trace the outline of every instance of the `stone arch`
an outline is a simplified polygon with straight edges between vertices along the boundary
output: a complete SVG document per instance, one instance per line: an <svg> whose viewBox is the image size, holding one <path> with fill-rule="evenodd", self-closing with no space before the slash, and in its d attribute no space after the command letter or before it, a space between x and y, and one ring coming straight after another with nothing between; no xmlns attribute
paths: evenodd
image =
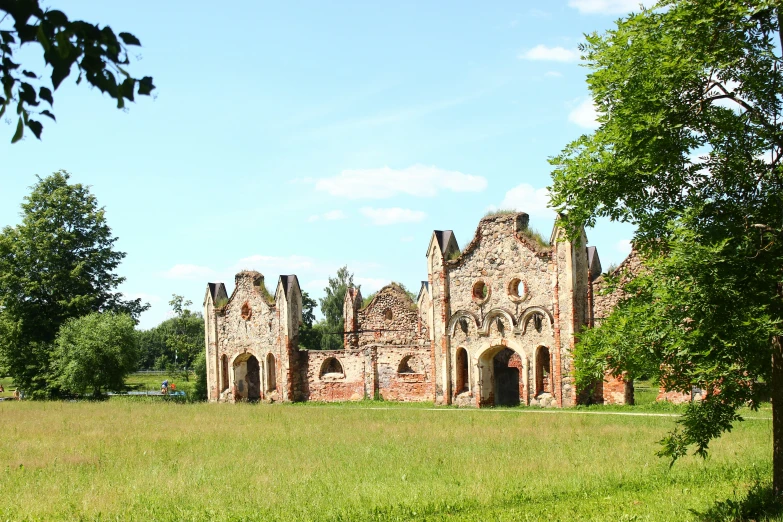
<svg viewBox="0 0 783 522"><path fill-rule="evenodd" d="M408 354L403 357L398 366L397 374L412 374L423 373L423 366L415 354Z"/></svg>
<svg viewBox="0 0 783 522"><path fill-rule="evenodd" d="M272 393L277 391L276 368L276 359L273 353L269 352L266 357L265 371L266 381L266 393Z"/></svg>
<svg viewBox="0 0 783 522"><path fill-rule="evenodd" d="M320 378L328 377L333 378L344 378L345 376L344 369L340 361L335 357L329 357L322 363L319 375Z"/></svg>
<svg viewBox="0 0 783 522"><path fill-rule="evenodd" d="M477 329L480 324L479 320L477 316L471 312L466 310L457 310L451 317L447 325L446 332L447 336L453 336L456 326L460 320L464 318L468 321L468 325L472 323Z"/></svg>
<svg viewBox="0 0 783 522"><path fill-rule="evenodd" d="M517 323L522 330L522 333L525 334L527 330L529 320L536 314L540 314L549 319L550 326L553 327L554 325L554 319L550 312L546 309L540 306L532 306L525 309L520 316L518 323Z"/></svg>
<svg viewBox="0 0 783 522"><path fill-rule="evenodd" d="M552 379L552 372L551 374L552 365L551 354L549 348L545 346L537 346L534 357L535 365L535 396L545 393L553 394Z"/></svg>
<svg viewBox="0 0 783 522"><path fill-rule="evenodd" d="M497 318L502 318L507 320L509 324L509 328L508 335L514 329L517 323L511 312L503 308L493 308L484 316L484 320L479 331L480 335L488 335L493 320Z"/></svg>
<svg viewBox="0 0 783 522"><path fill-rule="evenodd" d="M457 349L455 356L455 371L456 375L455 384L455 395L470 391L468 355L466 349L462 347Z"/></svg>
<svg viewBox="0 0 783 522"><path fill-rule="evenodd" d="M260 399L261 392L260 371L260 364L255 354L251 351L246 351L237 355L232 359L233 391L234 400L241 400L256 401Z"/></svg>
<svg viewBox="0 0 783 522"><path fill-rule="evenodd" d="M515 401L508 401L524 404L529 404L528 383L528 358L521 346L512 341L500 340L487 343L474 359L477 375L475 392L477 405L480 407L500 405L503 401L498 401L497 393L499 385L508 392L510 387L510 376L516 374L516 398L510 397ZM496 375L500 364L505 364L506 369L514 368L505 375Z"/></svg>

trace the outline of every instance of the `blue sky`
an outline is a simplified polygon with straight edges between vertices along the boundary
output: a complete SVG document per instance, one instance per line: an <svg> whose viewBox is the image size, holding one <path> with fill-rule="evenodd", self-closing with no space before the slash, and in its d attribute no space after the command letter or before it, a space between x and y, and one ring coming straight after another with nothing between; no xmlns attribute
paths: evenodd
<svg viewBox="0 0 783 522"><path fill-rule="evenodd" d="M126 257L118 272L128 278L121 291L151 303L152 308L142 316L141 328L149 328L166 318L171 293L185 295L200 309L207 281L225 281L231 290L235 271L246 268L260 270L271 289L280 273L297 273L304 290L319 298L329 276L346 263L366 294L395 279L415 292L426 275L425 251L433 229L453 229L462 247L471 240L479 219L491 208L516 208L530 213L532 225L548 237L554 220L546 206L550 167L546 161L571 140L593 129L594 117L577 48L585 33L606 31L618 17L638 7L639 0L582 0L494 2L237 2L223 3L137 0L131 3L71 0L49 2L69 15L134 33L144 44L130 70L137 76L152 75L157 86L154 99L141 98L126 111L117 111L109 98L67 79L55 94L56 123L46 121L42 142L30 136L11 146L12 124L0 123L0 226L19 223L19 205L38 176L65 168L75 181L91 186ZM587 234L606 267L625 258L633 229L628 225L602 222Z"/></svg>

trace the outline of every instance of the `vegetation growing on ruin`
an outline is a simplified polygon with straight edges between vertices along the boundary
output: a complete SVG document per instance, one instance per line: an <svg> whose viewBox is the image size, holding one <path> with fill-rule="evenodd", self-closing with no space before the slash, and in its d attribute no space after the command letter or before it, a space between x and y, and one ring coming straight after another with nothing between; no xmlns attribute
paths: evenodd
<svg viewBox="0 0 783 522"><path fill-rule="evenodd" d="M485 218L492 217L504 216L509 215L514 215L519 213L519 211L512 209L497 209L493 210L490 210L485 213L483 217Z"/></svg>
<svg viewBox="0 0 783 522"><path fill-rule="evenodd" d="M455 249L448 253L447 260L451 261L459 258L461 254L461 252L459 249Z"/></svg>
<svg viewBox="0 0 783 522"><path fill-rule="evenodd" d="M274 294L272 294L266 286L265 282L261 281L256 287L268 305L273 306L276 304Z"/></svg>
<svg viewBox="0 0 783 522"><path fill-rule="evenodd" d="M520 232L522 236L533 242L534 244L543 249L549 249L550 245L549 241L536 229L527 227Z"/></svg>
<svg viewBox="0 0 783 522"><path fill-rule="evenodd" d="M577 411L549 413L520 409L430 411L431 405L382 403L335 404L181 405L150 400L116 399L103 403L3 402L3 443L0 447L0 461L4 466L0 479L0 520L130 519L141 520L628 520L682 521L696 518L693 512L726 509L726 498L745 509L744 497L759 475L769 474L771 425L768 420L747 421L715 443L711 459L704 461L689 456L672 469L654 455L660 434L673 426L674 418L581 414ZM753 415L769 417L769 409Z"/></svg>
<svg viewBox="0 0 783 522"><path fill-rule="evenodd" d="M218 308L223 308L227 305L229 301L229 297L219 297L215 302L215 307Z"/></svg>

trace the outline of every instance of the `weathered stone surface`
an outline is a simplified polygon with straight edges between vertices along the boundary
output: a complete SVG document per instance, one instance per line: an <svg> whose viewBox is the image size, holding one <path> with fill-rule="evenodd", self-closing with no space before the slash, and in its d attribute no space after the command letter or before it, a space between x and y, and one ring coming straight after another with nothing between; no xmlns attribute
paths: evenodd
<svg viewBox="0 0 783 522"><path fill-rule="evenodd" d="M434 231L427 253L427 277L415 302L395 283L382 288L364 309L360 290L349 288L344 301L345 330L343 351L298 351L297 341L301 314L301 292L295 275L280 276L272 300L266 294L262 275L254 271L237 273L235 290L228 298L222 285L210 284L204 304L209 396L211 401L262 400L297 400L342 401L377 397L397 401L427 401L464 406L482 406L524 404L555 408L576 404L578 392L573 385L572 355L575 334L594 322L593 312L613 305L609 298L595 298L584 235L581 242L571 243L556 228L550 245L540 245L527 230L528 215L511 213L481 219L473 239L461 252L452 231ZM617 393L609 385L601 400L618 402Z"/></svg>

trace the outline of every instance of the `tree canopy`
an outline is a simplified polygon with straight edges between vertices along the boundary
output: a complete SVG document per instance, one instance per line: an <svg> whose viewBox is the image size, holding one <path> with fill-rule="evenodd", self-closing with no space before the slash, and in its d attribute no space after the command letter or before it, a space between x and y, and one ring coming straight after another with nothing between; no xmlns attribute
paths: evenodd
<svg viewBox="0 0 783 522"><path fill-rule="evenodd" d="M0 234L0 364L19 386L35 395L57 393L56 385L49 381L51 352L58 330L68 319L105 311L129 314L135 320L147 307L139 299L127 300L116 289L125 279L114 272L126 254L114 249L115 240L106 221L105 212L86 186L69 183L70 174L60 171L45 178L39 178L22 205L21 223L15 227L6 226Z"/></svg>
<svg viewBox="0 0 783 522"><path fill-rule="evenodd" d="M81 317L70 319L59 329L52 358L52 369L53 379L61 390L68 393L80 395L90 391L96 397L102 396L104 391L123 391L125 377L136 369L138 356L137 341L134 331L135 322L128 314L101 313L94 312Z"/></svg>
<svg viewBox="0 0 783 522"><path fill-rule="evenodd" d="M689 405L678 430L664 440L663 454L678 458L691 444L705 456L709 440L732 428L739 406L773 396L774 480L776 493L783 491L783 385L780 356L782 307L780 282L783 278L783 189L780 160L783 149L781 110L781 40L778 3L764 0L668 0L617 21L616 28L604 34L591 34L581 49L589 72L588 83L599 117L599 129L571 143L553 159L552 205L562 214L561 221L575 236L582 225L593 225L599 216L636 224L634 242L646 265L641 276L625 286L627 297L602 325L582 336L576 354L578 378L584 383L605 369L637 378L645 372L659 377L669 389L688 391L695 385L708 391L704 402Z"/></svg>
<svg viewBox="0 0 783 522"><path fill-rule="evenodd" d="M343 332L344 328L343 306L346 292L348 288L353 286L353 273L349 272L347 266L340 267L335 276L328 278L328 284L324 289L325 297L320 299L320 303L321 311L324 316L324 328L328 333L323 334L321 340L321 348L326 350L331 349L341 349L343 345L342 335L338 332Z"/></svg>
<svg viewBox="0 0 783 522"><path fill-rule="evenodd" d="M134 101L136 95L150 95L154 87L152 77L135 78L126 68L130 63L129 46L141 46L139 39L127 32L116 33L108 26L101 27L84 21L70 20L62 11L42 8L40 0L0 0L0 83L2 87L0 98L0 119L10 106L17 114L17 123L12 142L20 141L26 126L39 140L44 126L39 119L44 116L54 120L55 116L50 110L54 103L53 93L70 74L75 67L78 72L76 83L84 81L115 99L118 108L124 108L126 100ZM39 46L45 67L51 69L49 81L44 81L32 66L20 64L20 56L26 48ZM48 108L42 108L45 101Z"/></svg>

